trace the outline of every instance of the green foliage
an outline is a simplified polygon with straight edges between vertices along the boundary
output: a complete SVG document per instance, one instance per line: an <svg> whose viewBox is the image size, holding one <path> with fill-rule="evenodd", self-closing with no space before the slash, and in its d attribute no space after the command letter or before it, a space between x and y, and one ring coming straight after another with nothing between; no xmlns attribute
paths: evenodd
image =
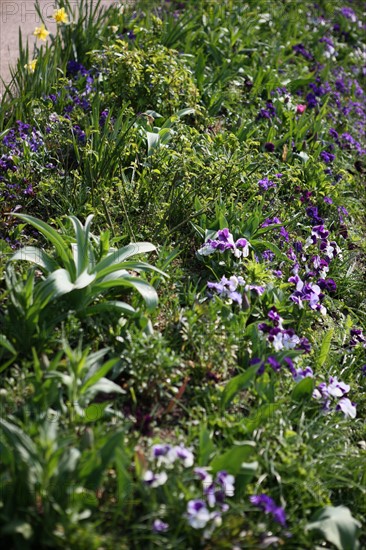
<svg viewBox="0 0 366 550"><path fill-rule="evenodd" d="M274 546L312 550L327 545L343 550L365 546L365 368L365 202L362 146L364 106L361 54L364 41L360 7L352 2L353 16L340 1L312 4L194 0L164 2L138 0L133 7L114 5L101 12L101 2L59 0L69 18L44 45L31 52L20 35L20 57L0 105L0 266L2 271L0 307L0 448L1 452L0 537L10 548L218 548ZM247 238L250 254L236 258L231 248L203 256L196 251L226 227L235 239ZM209 492L201 477L212 475L214 486L205 527L195 528L187 511L193 498L207 503ZM266 494L287 514L285 526L268 509L254 506L249 496ZM221 495L216 476L234 475L234 495ZM315 298L296 301L302 284L311 285L325 309L318 311ZM136 256L156 251L150 240L157 244L156 268ZM318 225L324 225L329 237L313 238ZM328 162L325 152L336 156ZM35 68L27 64L37 57Z"/></svg>
<svg viewBox="0 0 366 550"><path fill-rule="evenodd" d="M101 84L101 88L106 97L118 104L128 101L136 112L142 112L150 109L155 110L166 116L172 115L177 111L184 108L191 108L197 105L199 96L190 72L180 58L177 52L168 49L160 45L149 47L145 50L139 49L131 49L125 41L116 40L114 44L100 52L93 53L90 60L99 67L103 76Z"/></svg>
<svg viewBox="0 0 366 550"><path fill-rule="evenodd" d="M93 216L88 216L84 227L77 218L72 216L70 218L76 236L71 239L66 236L62 236L48 224L31 216L19 214L17 216L37 229L55 249L53 257L40 248L29 246L23 247L11 257L11 262L20 260L33 263L40 269L42 276L36 282L34 267L28 271L26 280L22 283L22 278L17 278L13 270L8 270L7 282L12 303L5 321L5 330L9 330L12 338L17 342L19 351L28 351L34 343L33 338L41 331L43 343L51 333L54 327L69 315L71 311L83 318L103 312L117 312L121 315L134 315L137 311L132 305L119 299L101 300L104 295L120 289L134 289L141 295L149 310L156 308L158 297L155 289L141 277L131 275L130 271L138 273L154 271L164 276L162 271L144 262L130 259L135 255L156 250L154 245L144 242L131 244L119 249L109 248L109 233L105 232L98 238L90 233L90 227ZM16 326L16 331L11 329Z"/></svg>

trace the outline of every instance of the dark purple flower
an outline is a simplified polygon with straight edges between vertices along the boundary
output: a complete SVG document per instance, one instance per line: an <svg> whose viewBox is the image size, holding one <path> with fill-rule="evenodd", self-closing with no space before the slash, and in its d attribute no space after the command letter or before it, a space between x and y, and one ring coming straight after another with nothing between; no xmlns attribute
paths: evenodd
<svg viewBox="0 0 366 550"><path fill-rule="evenodd" d="M334 161L335 157L335 155L326 151L322 151L320 154L321 159L327 164L331 163Z"/></svg>
<svg viewBox="0 0 366 550"><path fill-rule="evenodd" d="M316 96L312 93L308 93L306 97L307 105L308 108L316 108L318 104L318 102Z"/></svg>
<svg viewBox="0 0 366 550"><path fill-rule="evenodd" d="M260 187L264 190L268 190L268 189L276 187L276 182L275 184L272 180L268 180L268 178L264 178L258 181L259 188Z"/></svg>
<svg viewBox="0 0 366 550"><path fill-rule="evenodd" d="M349 7L344 7L340 9L340 13L346 18L352 22L357 22L357 17L353 9Z"/></svg>
<svg viewBox="0 0 366 550"><path fill-rule="evenodd" d="M297 54L302 55L305 59L309 60L313 60L313 55L307 50L305 48L303 44L299 43L299 44L293 46L293 51Z"/></svg>
<svg viewBox="0 0 366 550"><path fill-rule="evenodd" d="M265 150L268 152L274 152L275 148L274 144L271 142L266 142L264 145Z"/></svg>
<svg viewBox="0 0 366 550"><path fill-rule="evenodd" d="M274 356L270 356L267 358L267 362L275 372L277 372L281 369L281 365Z"/></svg>
<svg viewBox="0 0 366 550"><path fill-rule="evenodd" d="M282 525L286 525L286 516L285 512L282 507L277 506L272 498L265 494L258 495L254 495L250 497L250 502L255 506L259 508L266 513L271 514L274 520L278 523Z"/></svg>

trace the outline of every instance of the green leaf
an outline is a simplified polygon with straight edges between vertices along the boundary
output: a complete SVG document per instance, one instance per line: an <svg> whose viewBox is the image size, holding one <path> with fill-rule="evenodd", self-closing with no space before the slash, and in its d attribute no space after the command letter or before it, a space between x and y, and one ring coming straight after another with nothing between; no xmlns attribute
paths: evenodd
<svg viewBox="0 0 366 550"><path fill-rule="evenodd" d="M236 475L240 473L243 463L246 463L254 451L255 445L253 442L247 442L241 445L235 446L223 454L214 457L210 464L213 474L221 470L225 470L232 475Z"/></svg>
<svg viewBox="0 0 366 550"><path fill-rule="evenodd" d="M84 228L80 221L74 216L68 216L74 227L76 238L76 245L73 249L75 266L76 266L76 276L78 276L85 270L87 270L89 261L89 235L91 222L93 218L93 215L89 215L86 220Z"/></svg>
<svg viewBox="0 0 366 550"><path fill-rule="evenodd" d="M101 261L97 265L95 270L98 274L108 267L113 265L118 264L135 255L149 252L156 251L156 247L150 243L146 242L135 242L137 243L132 243L120 249L113 252Z"/></svg>
<svg viewBox="0 0 366 550"><path fill-rule="evenodd" d="M9 352L14 355L18 354L17 353L16 349L14 347L5 335L1 334L0 335L0 347L2 347L6 349ZM1 366L0 368L0 373L1 371Z"/></svg>
<svg viewBox="0 0 366 550"><path fill-rule="evenodd" d="M42 233L55 248L59 257L64 263L65 268L67 269L72 277L76 276L76 271L74 262L69 249L66 242L62 238L51 226L44 222L32 216L24 214L15 214L11 214L25 221Z"/></svg>
<svg viewBox="0 0 366 550"><path fill-rule="evenodd" d="M252 365L243 373L238 375L229 381L224 390L222 394L221 401L221 408L224 409L228 406L237 393L247 388L255 377L258 370L258 365Z"/></svg>
<svg viewBox="0 0 366 550"><path fill-rule="evenodd" d="M316 513L313 517L313 521L306 525L306 529L320 532L325 539L339 550L358 550L360 547L358 540L358 534L361 527L360 522L355 519L348 508L344 506L336 506L338 507L327 506Z"/></svg>
<svg viewBox="0 0 366 550"><path fill-rule="evenodd" d="M148 156L151 156L155 150L159 147L160 143L160 137L159 133L149 132L147 130L146 134L147 142L147 148Z"/></svg>
<svg viewBox="0 0 366 550"><path fill-rule="evenodd" d="M247 417L243 419L243 421L247 429L250 433L257 429L261 426L265 424L265 422L273 417L280 406L279 404L271 403L266 403L255 410Z"/></svg>
<svg viewBox="0 0 366 550"><path fill-rule="evenodd" d="M107 301L96 304L88 307L81 312L84 316L92 316L99 313L109 313L114 310L120 312L121 314L132 315L136 313L136 310L132 306L125 302L121 301L113 300L115 301Z"/></svg>
<svg viewBox="0 0 366 550"><path fill-rule="evenodd" d="M323 366L327 359L330 348L332 338L334 330L332 327L331 329L329 329L324 337L319 354L317 359L317 363L319 367Z"/></svg>
<svg viewBox="0 0 366 550"><path fill-rule="evenodd" d="M83 392L88 388L96 383L99 379L103 377L115 366L118 361L118 358L112 358L94 372L90 375L87 375L84 380L81 391Z"/></svg>
<svg viewBox="0 0 366 550"><path fill-rule="evenodd" d="M41 249L31 246L26 246L16 251L10 259L12 261L21 260L31 262L45 269L49 272L51 272L55 270L59 267L56 261L47 254Z"/></svg>
<svg viewBox="0 0 366 550"><path fill-rule="evenodd" d="M201 466L207 466L209 459L215 448L213 443L209 432L206 425L202 425L200 430L199 439L199 449L198 464Z"/></svg>
<svg viewBox="0 0 366 550"><path fill-rule="evenodd" d="M107 438L106 442L98 452L98 461L93 453L87 462L83 466L80 473L80 478L85 480L85 484L87 488L97 489L101 482L103 475L110 463L116 459L118 449L123 449L125 434L123 430L120 430Z"/></svg>
<svg viewBox="0 0 366 550"><path fill-rule="evenodd" d="M135 277L130 276L119 279L103 281L98 283L93 289L93 294L98 294L103 291L111 288L120 287L124 287L133 288L139 292L143 298L146 303L147 309L153 309L157 306L158 302L158 296L156 291L150 284L143 280Z"/></svg>
<svg viewBox="0 0 366 550"><path fill-rule="evenodd" d="M307 377L302 380L298 382L292 391L291 396L292 400L298 402L303 400L307 400L311 399L314 389L315 384L314 379L310 377Z"/></svg>
<svg viewBox="0 0 366 550"><path fill-rule="evenodd" d="M158 273L165 277L169 277L168 275L158 268L149 264L145 262L129 261L131 262L122 262L113 264L98 272L97 280L103 279L108 275L115 272L120 271L127 273L129 273L125 270L130 270L139 272L141 271L146 272L153 271Z"/></svg>

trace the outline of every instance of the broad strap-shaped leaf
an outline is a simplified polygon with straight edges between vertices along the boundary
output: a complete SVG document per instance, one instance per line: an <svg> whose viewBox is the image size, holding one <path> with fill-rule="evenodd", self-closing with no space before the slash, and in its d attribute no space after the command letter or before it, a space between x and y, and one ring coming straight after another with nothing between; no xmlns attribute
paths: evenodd
<svg viewBox="0 0 366 550"><path fill-rule="evenodd" d="M55 260L41 249L36 247L30 246L25 246L14 253L10 260L13 261L20 260L27 261L33 263L46 270L50 272L57 270L59 266Z"/></svg>
<svg viewBox="0 0 366 550"><path fill-rule="evenodd" d="M72 256L72 254L67 244L59 234L48 224L32 216L24 214L19 214L17 213L13 215L23 220L31 225L46 237L46 238L55 248L59 257L64 262L64 266L74 277L76 273L75 265Z"/></svg>
<svg viewBox="0 0 366 550"><path fill-rule="evenodd" d="M106 378L101 378L92 385L88 387L85 391L82 391L81 395L87 397L87 402L89 402L96 394L100 392L108 394L111 393L125 394L127 392L114 382Z"/></svg>
<svg viewBox="0 0 366 550"><path fill-rule="evenodd" d="M133 288L139 292L143 298L146 304L148 309L153 309L157 306L158 302L158 296L156 290L148 283L140 278L129 276L130 277L125 277L114 280L109 280L100 282L95 285L92 290L92 295L97 295L101 293L105 290L116 287L120 287Z"/></svg>
<svg viewBox="0 0 366 550"><path fill-rule="evenodd" d="M160 137L159 133L149 132L147 130L146 134L147 142L147 148L148 156L151 156L154 151L159 147L160 143Z"/></svg>
<svg viewBox="0 0 366 550"><path fill-rule="evenodd" d="M332 338L334 330L333 328L330 328L324 336L320 351L318 356L317 359L318 366L320 367L324 365L327 359L329 352Z"/></svg>
<svg viewBox="0 0 366 550"><path fill-rule="evenodd" d="M149 252L156 251L156 247L152 244L147 242L138 242L136 243L132 243L110 254L101 261L97 265L95 270L98 274L105 269L110 266L114 264L118 264L137 254L140 254Z"/></svg>
<svg viewBox="0 0 366 550"><path fill-rule="evenodd" d="M360 547L358 536L361 526L360 522L353 517L350 511L347 507L343 506L331 507L333 506L327 506L314 514L313 519L306 527L307 530L314 530L320 532L326 540L335 546L339 550L358 550Z"/></svg>
<svg viewBox="0 0 366 550"><path fill-rule="evenodd" d="M76 237L76 246L73 247L73 252L74 260L76 268L76 273L77 277L87 269L89 261L89 249L90 245L89 240L90 226L94 215L89 215L86 220L84 228L80 221L74 216L69 216L74 228Z"/></svg>
<svg viewBox="0 0 366 550"><path fill-rule="evenodd" d="M165 277L168 277L168 275L158 268L149 264L145 262L129 261L131 262L123 262L109 266L98 273L97 281L103 279L110 274L115 272L128 273L126 270L131 270L139 272L142 271L147 272L152 271L156 272ZM123 274L118 276L124 276Z"/></svg>
<svg viewBox="0 0 366 550"><path fill-rule="evenodd" d="M115 366L118 361L118 358L112 358L101 366L94 372L88 373L85 377L82 384L81 393L85 392L88 388L92 386L98 381L102 378Z"/></svg>
<svg viewBox="0 0 366 550"><path fill-rule="evenodd" d="M17 351L5 335L1 334L0 335L0 347L2 347L12 354L15 355L17 355ZM1 366L0 368L0 373L1 371Z"/></svg>
<svg viewBox="0 0 366 550"><path fill-rule="evenodd" d="M86 316L94 315L100 313L108 313L112 311L117 311L121 313L121 314L132 315L136 313L136 310L132 306L125 302L121 301L114 300L110 300L93 305L86 308L82 313Z"/></svg>
<svg viewBox="0 0 366 550"><path fill-rule="evenodd" d="M59 269L52 273L41 283L37 286L37 296L42 300L52 300L58 297L69 293L75 290L84 288L92 283L95 279L95 274L89 274L85 272L78 277L75 282L71 281L69 272L65 269Z"/></svg>

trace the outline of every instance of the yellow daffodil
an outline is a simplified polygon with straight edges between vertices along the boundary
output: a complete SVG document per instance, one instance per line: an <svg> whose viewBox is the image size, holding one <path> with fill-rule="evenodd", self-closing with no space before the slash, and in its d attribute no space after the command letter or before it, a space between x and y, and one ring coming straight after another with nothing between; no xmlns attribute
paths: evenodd
<svg viewBox="0 0 366 550"><path fill-rule="evenodd" d="M56 22L58 24L63 24L68 22L68 16L65 10L65 8L61 8L56 10L55 10L53 14L53 18Z"/></svg>
<svg viewBox="0 0 366 550"><path fill-rule="evenodd" d="M35 35L37 39L44 41L46 41L48 34L49 36L49 31L47 31L43 23L40 27L36 27L33 34Z"/></svg>
<svg viewBox="0 0 366 550"><path fill-rule="evenodd" d="M36 65L37 63L37 59L34 59L28 63L24 65L24 67L28 72L33 73L35 72Z"/></svg>

